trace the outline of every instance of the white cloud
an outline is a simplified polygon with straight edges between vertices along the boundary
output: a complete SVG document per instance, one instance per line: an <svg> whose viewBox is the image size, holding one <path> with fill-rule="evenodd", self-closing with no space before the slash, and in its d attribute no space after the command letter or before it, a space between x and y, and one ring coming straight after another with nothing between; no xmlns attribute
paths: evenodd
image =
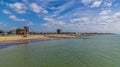
<svg viewBox="0 0 120 67"><path fill-rule="evenodd" d="M112 15L106 16L107 15L100 16L98 21L96 22L102 22L110 24L116 24L120 23L120 12L118 12Z"/></svg>
<svg viewBox="0 0 120 67"><path fill-rule="evenodd" d="M51 10L56 10L58 8L54 7L50 7Z"/></svg>
<svg viewBox="0 0 120 67"><path fill-rule="evenodd" d="M31 3L33 4L30 4L31 9L35 12L38 13L42 10L39 8L39 6L35 3Z"/></svg>
<svg viewBox="0 0 120 67"><path fill-rule="evenodd" d="M89 7L93 8L98 7L101 5L102 1L103 0L98 0L100 1L94 1L92 5Z"/></svg>
<svg viewBox="0 0 120 67"><path fill-rule="evenodd" d="M118 12L114 14L113 17L119 19L120 19L120 12Z"/></svg>
<svg viewBox="0 0 120 67"><path fill-rule="evenodd" d="M28 22L27 26L31 26L35 24L34 23L30 21L31 22Z"/></svg>
<svg viewBox="0 0 120 67"><path fill-rule="evenodd" d="M101 26L105 26L109 29L104 31L110 31L116 33L120 33L119 26L120 28L120 12L118 12L108 16L106 15L98 17L100 18L95 22L98 22L100 24L105 24L103 25Z"/></svg>
<svg viewBox="0 0 120 67"><path fill-rule="evenodd" d="M26 13L26 10L27 8L25 4L20 2L15 2L17 3L10 4L8 5L18 13L23 14L21 13Z"/></svg>
<svg viewBox="0 0 120 67"><path fill-rule="evenodd" d="M14 15L10 15L9 18L15 21L27 21L24 19L18 18Z"/></svg>
<svg viewBox="0 0 120 67"><path fill-rule="evenodd" d="M33 12L40 13L41 12L45 14L47 14L49 12L43 8L35 3L31 3L30 5L30 9L31 8Z"/></svg>
<svg viewBox="0 0 120 67"><path fill-rule="evenodd" d="M44 9L42 9L42 13L47 14L48 14L48 11Z"/></svg>
<svg viewBox="0 0 120 67"><path fill-rule="evenodd" d="M42 24L42 26L46 26L45 27L52 30L53 29L61 28L62 27L63 28L65 24L64 22L55 20L56 19L46 17L44 18L43 19L49 22Z"/></svg>
<svg viewBox="0 0 120 67"><path fill-rule="evenodd" d="M52 18L44 17L46 18L42 18L47 21L51 24L56 25L62 25L66 24L61 21L58 21Z"/></svg>
<svg viewBox="0 0 120 67"><path fill-rule="evenodd" d="M110 11L112 10L104 10L100 12L99 15L106 15L112 12Z"/></svg>
<svg viewBox="0 0 120 67"><path fill-rule="evenodd" d="M112 5L112 1L108 1L103 4L107 7L111 7Z"/></svg>
<svg viewBox="0 0 120 67"><path fill-rule="evenodd" d="M119 31L120 31L119 29L120 25L120 12L116 12L118 13L115 13L111 15L99 15L99 17L90 18L86 17L76 18L71 19L69 23L61 22L63 21L56 20L52 18L45 17L44 20L49 21L41 25L46 26L44 27L50 29L48 30L53 30L54 28L54 30L58 28L61 28L62 30L71 31L87 32L107 32L120 33Z"/></svg>
<svg viewBox="0 0 120 67"><path fill-rule="evenodd" d="M100 19L103 20L109 20L110 18L110 16L100 16Z"/></svg>
<svg viewBox="0 0 120 67"><path fill-rule="evenodd" d="M63 29L65 31L82 31L80 30L84 31L84 29L89 23L90 19L86 17L80 18L75 18L69 21L71 22L67 23L66 23L62 21L56 20L52 18L47 18L49 17L45 18L45 20L50 21L43 24L41 25L50 30L54 30L58 28ZM85 26L83 25L88 24Z"/></svg>
<svg viewBox="0 0 120 67"><path fill-rule="evenodd" d="M53 9L57 9L57 12L56 10L52 16L53 17L57 16L58 14L66 10L66 8L70 8L72 4L73 6L75 2L74 0L70 1L67 3L59 7Z"/></svg>
<svg viewBox="0 0 120 67"><path fill-rule="evenodd" d="M102 0L81 0L82 3L86 6L93 8L101 6L101 5L105 7L111 7L114 0L104 0L106 1Z"/></svg>
<svg viewBox="0 0 120 67"><path fill-rule="evenodd" d="M48 17L44 17L43 19L50 22L54 21L54 19Z"/></svg>
<svg viewBox="0 0 120 67"><path fill-rule="evenodd" d="M92 0L82 0L82 3L85 5L89 4L91 1Z"/></svg>
<svg viewBox="0 0 120 67"><path fill-rule="evenodd" d="M11 12L7 10L3 10L3 13L6 14L13 14Z"/></svg>
<svg viewBox="0 0 120 67"><path fill-rule="evenodd" d="M82 23L86 22L89 22L91 20L89 18L85 17L81 18L76 18L69 21L74 22L84 22Z"/></svg>

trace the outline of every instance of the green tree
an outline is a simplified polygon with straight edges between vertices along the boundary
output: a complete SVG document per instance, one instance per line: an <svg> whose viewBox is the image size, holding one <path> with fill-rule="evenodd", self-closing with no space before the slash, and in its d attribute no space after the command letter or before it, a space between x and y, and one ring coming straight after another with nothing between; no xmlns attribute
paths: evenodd
<svg viewBox="0 0 120 67"><path fill-rule="evenodd" d="M0 30L0 34L4 33L4 30Z"/></svg>

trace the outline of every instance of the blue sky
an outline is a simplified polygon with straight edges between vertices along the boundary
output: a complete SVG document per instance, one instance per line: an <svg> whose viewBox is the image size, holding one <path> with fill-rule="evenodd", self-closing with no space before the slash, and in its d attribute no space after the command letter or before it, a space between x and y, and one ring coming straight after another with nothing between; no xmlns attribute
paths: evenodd
<svg viewBox="0 0 120 67"><path fill-rule="evenodd" d="M6 30L6 31L17 28L22 27L26 25L30 27L30 31L47 32L54 31L59 28L63 30L63 31L86 32L105 32L116 33L120 33L120 28L119 30L120 24L120 0L0 0L0 29Z"/></svg>

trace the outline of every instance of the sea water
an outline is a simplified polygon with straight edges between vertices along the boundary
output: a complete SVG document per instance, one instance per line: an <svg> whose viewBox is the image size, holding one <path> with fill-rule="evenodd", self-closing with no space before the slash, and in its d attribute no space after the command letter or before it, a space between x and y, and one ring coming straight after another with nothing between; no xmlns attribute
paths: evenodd
<svg viewBox="0 0 120 67"><path fill-rule="evenodd" d="M0 67L120 67L120 35L106 35L102 36L87 36L74 39L64 39L50 40L44 41L28 42L16 44L16 43L1 44L0 47Z"/></svg>

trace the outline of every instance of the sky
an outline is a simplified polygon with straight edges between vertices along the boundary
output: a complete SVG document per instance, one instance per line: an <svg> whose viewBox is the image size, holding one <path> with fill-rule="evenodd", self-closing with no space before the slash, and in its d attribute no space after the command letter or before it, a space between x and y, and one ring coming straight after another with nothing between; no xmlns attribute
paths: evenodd
<svg viewBox="0 0 120 67"><path fill-rule="evenodd" d="M68 32L92 32L111 33L120 33L120 0L0 0L0 29L2 29L6 31L8 31L12 29L21 28L25 26L29 26L30 27L30 31L37 32L52 32L57 30L58 28Z"/></svg>

